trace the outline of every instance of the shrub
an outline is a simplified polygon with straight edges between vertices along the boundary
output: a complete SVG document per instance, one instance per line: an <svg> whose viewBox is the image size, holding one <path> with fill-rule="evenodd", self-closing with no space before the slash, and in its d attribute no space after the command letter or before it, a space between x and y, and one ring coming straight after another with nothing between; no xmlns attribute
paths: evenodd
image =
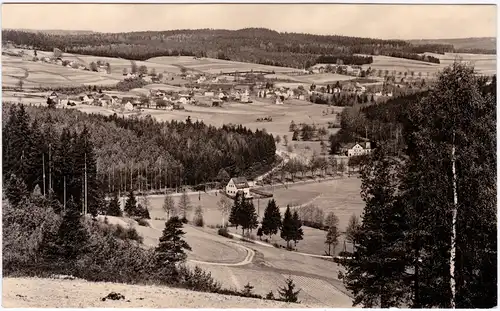
<svg viewBox="0 0 500 311"><path fill-rule="evenodd" d="M185 217L184 216L181 220L182 223L187 224L188 222L187 218Z"/></svg>
<svg viewBox="0 0 500 311"><path fill-rule="evenodd" d="M221 290L221 285L213 279L210 272L206 272L197 266L192 270L183 265L179 266L180 281L180 285L185 288L192 290L207 292L216 292Z"/></svg>
<svg viewBox="0 0 500 311"><path fill-rule="evenodd" d="M138 225L148 227L150 226L149 222L145 219L139 219L137 220L138 224Z"/></svg>
<svg viewBox="0 0 500 311"><path fill-rule="evenodd" d="M229 234L227 229L225 228L220 228L218 231L218 235L224 236L224 237L232 239L233 237L233 236Z"/></svg>

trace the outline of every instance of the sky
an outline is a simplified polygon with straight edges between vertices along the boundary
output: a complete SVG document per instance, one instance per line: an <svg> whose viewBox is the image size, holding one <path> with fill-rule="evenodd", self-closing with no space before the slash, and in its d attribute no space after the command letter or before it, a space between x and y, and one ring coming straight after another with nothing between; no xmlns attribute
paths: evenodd
<svg viewBox="0 0 500 311"><path fill-rule="evenodd" d="M143 4L93 4L89 3L71 4L64 3L54 4L2 4L2 28L11 28L61 30L89 30L103 32L119 32L153 30L192 29L206 28L234 30L249 27L262 27L280 31L307 33L326 35L340 35L386 39L430 39L480 37L496 37L496 7L492 5L446 5L332 4Z"/></svg>

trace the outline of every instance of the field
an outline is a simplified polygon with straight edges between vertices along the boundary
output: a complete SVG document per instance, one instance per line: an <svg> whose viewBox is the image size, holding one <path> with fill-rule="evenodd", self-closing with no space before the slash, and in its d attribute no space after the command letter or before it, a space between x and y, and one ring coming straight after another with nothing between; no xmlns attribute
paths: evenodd
<svg viewBox="0 0 500 311"><path fill-rule="evenodd" d="M150 66L156 66L156 64L163 65L175 66L179 68L185 67L183 68L197 72L202 72L211 74L215 74L238 71L248 71L252 70L257 71L274 71L277 73L284 73L297 71L297 69L291 68L264 65L240 62L206 58L195 59L194 57L184 56L175 57L167 56L162 57L157 57L147 60L147 63L154 64Z"/></svg>
<svg viewBox="0 0 500 311"><path fill-rule="evenodd" d="M386 56L373 56L373 64L363 65L363 68L366 69L370 67L375 70L388 70L390 74L393 71L405 73L413 71L417 77L420 72L423 78L434 75L439 71L453 63L454 59L460 59L466 62L470 62L475 64L475 68L479 74L491 75L496 73L496 55L479 54L446 53L443 55L439 54L425 53L427 54L436 57L440 59L440 64L431 63L414 60L405 59Z"/></svg>

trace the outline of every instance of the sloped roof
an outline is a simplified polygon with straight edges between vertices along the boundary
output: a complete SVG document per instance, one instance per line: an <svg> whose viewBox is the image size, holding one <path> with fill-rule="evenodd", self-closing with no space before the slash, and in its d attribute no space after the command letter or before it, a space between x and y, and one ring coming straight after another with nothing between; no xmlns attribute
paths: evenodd
<svg viewBox="0 0 500 311"><path fill-rule="evenodd" d="M348 149L352 149L355 145L359 144L362 148L367 149L368 149L366 144L370 142L350 142L352 143L347 143L342 145L342 148Z"/></svg>
<svg viewBox="0 0 500 311"><path fill-rule="evenodd" d="M249 188L249 186L246 178L244 177L237 177L232 179L237 189Z"/></svg>

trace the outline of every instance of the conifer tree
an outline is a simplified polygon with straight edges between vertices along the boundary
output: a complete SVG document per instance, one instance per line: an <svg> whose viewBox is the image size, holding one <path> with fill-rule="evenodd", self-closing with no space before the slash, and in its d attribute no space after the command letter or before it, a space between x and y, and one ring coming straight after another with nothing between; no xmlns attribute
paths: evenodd
<svg viewBox="0 0 500 311"><path fill-rule="evenodd" d="M132 189L129 193L127 200L125 204L124 210L125 212L129 217L134 216L136 215L137 205L137 201L134 194L133 190Z"/></svg>
<svg viewBox="0 0 500 311"><path fill-rule="evenodd" d="M253 295L253 291L254 287L249 284L251 283L247 283L244 287L243 292L242 290L242 295L246 297L251 297Z"/></svg>
<svg viewBox="0 0 500 311"><path fill-rule="evenodd" d="M292 217L293 227L294 225L293 234L293 240L296 247L297 242L303 239L303 234L302 223L299 217L297 210L294 210Z"/></svg>
<svg viewBox="0 0 500 311"><path fill-rule="evenodd" d="M19 203L24 199L26 199L29 194L29 193L25 184L23 180L15 175L16 174L12 174L9 179L7 183L7 186L5 192L7 198L12 205L13 206L18 206Z"/></svg>
<svg viewBox="0 0 500 311"><path fill-rule="evenodd" d="M262 233L269 236L271 238L272 235L277 234L281 226L281 216L279 208L276 203L275 199L271 199L268 203L265 210L264 215L262 222Z"/></svg>
<svg viewBox="0 0 500 311"><path fill-rule="evenodd" d="M406 266L405 233L408 229L404 206L397 195L399 167L399 162L389 156L388 151L385 146L379 146L374 152L369 164L364 167L362 173L362 197L366 204L363 214L363 222L355 237L356 246L352 260L342 262L347 271L343 279L347 289L354 294L353 306L360 305L364 307L379 307L383 308L400 306L407 301L408 297Z"/></svg>
<svg viewBox="0 0 500 311"><path fill-rule="evenodd" d="M106 214L110 216L115 216L120 217L122 216L122 212L120 206L118 194L116 191L113 195L113 196L109 202Z"/></svg>
<svg viewBox="0 0 500 311"><path fill-rule="evenodd" d="M279 294L280 296L280 300L287 302L300 303L298 300L298 295L300 291L300 289L296 291L294 290L296 285L294 283L292 278L289 276L286 280L286 285L283 287L278 289Z"/></svg>
<svg viewBox="0 0 500 311"><path fill-rule="evenodd" d="M244 203L244 194L241 192L237 192L235 197L234 198L233 204L229 218L229 222L236 227L236 230L240 224L241 226L241 215Z"/></svg>
<svg viewBox="0 0 500 311"><path fill-rule="evenodd" d="M243 233L243 235L245 230L252 230L258 227L258 217L256 212L255 207L252 201L244 198L239 221L241 226L242 226Z"/></svg>
<svg viewBox="0 0 500 311"><path fill-rule="evenodd" d="M81 255L87 252L89 244L89 236L82 219L79 208L70 197L70 199L67 203L66 210L56 236L48 240L45 257L51 261L59 261L59 263L71 267Z"/></svg>
<svg viewBox="0 0 500 311"><path fill-rule="evenodd" d="M290 249L290 241L292 241L296 235L296 224L294 223L292 214L288 205L287 208L284 214L280 235L282 239L284 239L287 243L287 249Z"/></svg>
<svg viewBox="0 0 500 311"><path fill-rule="evenodd" d="M174 281L178 276L176 264L184 262L187 257L185 250L191 250L191 248L183 238L185 233L182 229L183 225L182 221L176 216L169 219L166 223L162 235L159 240L159 244L155 250L155 256L157 273L167 280Z"/></svg>

